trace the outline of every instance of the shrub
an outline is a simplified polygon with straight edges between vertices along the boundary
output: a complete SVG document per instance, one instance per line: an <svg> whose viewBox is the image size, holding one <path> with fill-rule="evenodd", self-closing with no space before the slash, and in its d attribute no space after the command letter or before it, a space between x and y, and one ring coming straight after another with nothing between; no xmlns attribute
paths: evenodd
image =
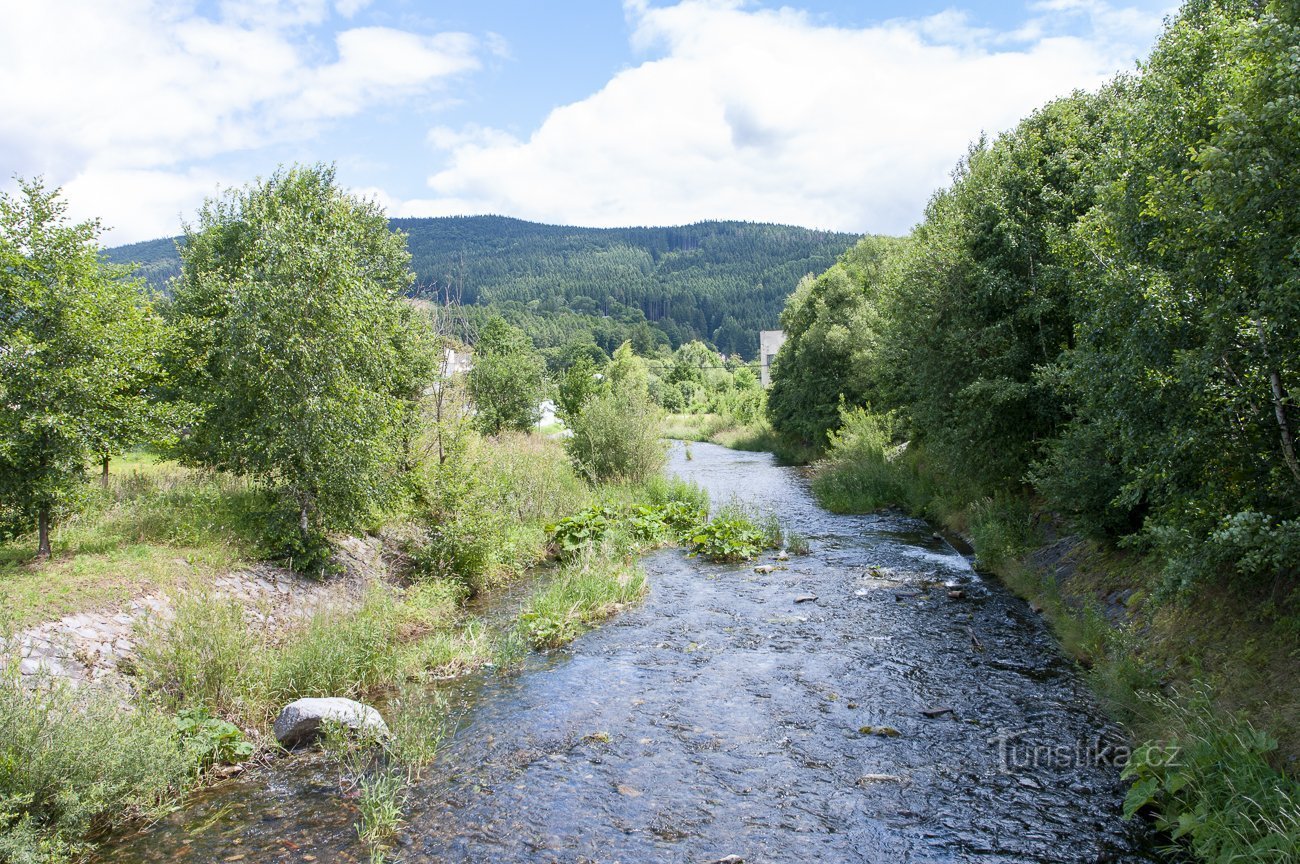
<svg viewBox="0 0 1300 864"><path fill-rule="evenodd" d="M897 450L893 444L893 421L891 415L873 414L859 407L850 411L841 410L841 428L829 435L829 449L824 460L817 463L813 471L812 489L819 503L835 513L863 512L899 504L905 501L907 493L900 466L894 463Z"/></svg>
<svg viewBox="0 0 1300 864"><path fill-rule="evenodd" d="M666 459L666 444L660 437L661 412L645 394L631 390L616 390L598 395L589 400L581 414L571 419L570 425L573 435L566 442L566 448L577 470L593 483L609 481L643 482L661 469Z"/></svg>
<svg viewBox="0 0 1300 864"><path fill-rule="evenodd" d="M980 566L989 570L999 570L1012 561L1039 545L1040 538L1033 524L1033 511L1030 501L1023 496L1002 494L978 500L969 506L967 518Z"/></svg>
<svg viewBox="0 0 1300 864"><path fill-rule="evenodd" d="M170 717L146 704L123 709L121 692L93 689L75 691L61 684L31 690L10 673L0 680L0 860L18 862L53 861L86 853L88 835L140 816L159 812L186 788L195 776L196 760L180 744Z"/></svg>
<svg viewBox="0 0 1300 864"><path fill-rule="evenodd" d="M398 668L397 633L401 619L400 610L391 589L377 584L369 589L358 610L328 609L318 612L277 651L269 674L268 687L274 706L301 697L352 696L397 678Z"/></svg>

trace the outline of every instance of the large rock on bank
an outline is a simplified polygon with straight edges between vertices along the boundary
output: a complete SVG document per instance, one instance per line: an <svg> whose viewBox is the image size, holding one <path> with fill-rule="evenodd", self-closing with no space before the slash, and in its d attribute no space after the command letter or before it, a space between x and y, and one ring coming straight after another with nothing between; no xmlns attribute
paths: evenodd
<svg viewBox="0 0 1300 864"><path fill-rule="evenodd" d="M376 709L350 699L335 697L325 698L303 698L289 704L278 715L273 728L276 739L284 747L291 748L314 739L320 733L320 727L327 721L338 723L348 728L378 737L388 736L389 731L383 719Z"/></svg>

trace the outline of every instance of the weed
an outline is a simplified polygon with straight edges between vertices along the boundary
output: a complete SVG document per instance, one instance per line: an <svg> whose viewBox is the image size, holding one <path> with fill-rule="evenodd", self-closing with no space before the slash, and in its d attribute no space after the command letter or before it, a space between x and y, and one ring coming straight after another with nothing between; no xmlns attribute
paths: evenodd
<svg viewBox="0 0 1300 864"><path fill-rule="evenodd" d="M195 762L202 766L243 761L251 757L255 750L254 746L235 725L221 718L215 717L202 708L189 708L178 713L173 720L178 735L184 747L188 750Z"/></svg>
<svg viewBox="0 0 1300 864"><path fill-rule="evenodd" d="M1267 757L1277 746L1274 739L1240 719L1215 713L1206 692L1202 690L1182 701L1151 695L1152 707L1164 715L1171 734L1165 741L1147 743L1138 749L1123 774L1134 783L1124 803L1127 817L1148 806L1155 811L1157 826L1188 846L1199 860L1221 864L1238 861L1292 863L1300 853L1300 782L1281 775L1268 764Z"/></svg>
<svg viewBox="0 0 1300 864"><path fill-rule="evenodd" d="M644 573L639 567L620 558L602 554L604 550L596 550L585 554L562 566L546 586L532 596L517 619L520 632L530 645L544 649L562 646L627 605L639 600L646 590Z"/></svg>
<svg viewBox="0 0 1300 864"><path fill-rule="evenodd" d="M246 624L243 607L236 601L202 594L191 594L177 598L172 618L149 618L140 631L136 668L145 689L161 697L166 705L174 710L194 708L225 716L253 716L258 714L266 698L260 684L262 678L265 646L261 646Z"/></svg>
<svg viewBox="0 0 1300 864"><path fill-rule="evenodd" d="M181 746L170 716L146 704L123 711L120 692L90 688L75 691L61 683L30 689L12 672L0 677L0 861L39 861L82 856L88 849L87 836L131 819L160 812L193 782L197 767L193 753Z"/></svg>
<svg viewBox="0 0 1300 864"><path fill-rule="evenodd" d="M786 532L786 543L785 548L790 554L802 556L810 553L811 549L809 541L803 534L793 531Z"/></svg>

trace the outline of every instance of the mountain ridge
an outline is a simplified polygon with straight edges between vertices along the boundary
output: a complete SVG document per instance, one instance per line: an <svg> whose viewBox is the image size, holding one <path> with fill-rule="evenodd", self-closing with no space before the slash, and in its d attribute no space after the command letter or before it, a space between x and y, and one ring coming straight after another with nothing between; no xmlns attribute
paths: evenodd
<svg viewBox="0 0 1300 864"><path fill-rule="evenodd" d="M661 343L673 347L692 339L703 339L725 352L754 356L758 330L775 328L786 297L804 275L823 271L861 235L767 223L715 220L682 225L599 228L535 223L503 215L389 219L391 227L406 233L416 280L411 296L442 300L456 296L465 305L492 308L526 329L542 349L583 338L578 332L585 328L601 346L639 331L641 343ZM180 270L175 237L133 243L104 250L110 262L138 264L136 271L159 290ZM591 320L576 322L571 315L586 319L610 319L619 327ZM546 319L559 317L568 322L561 326Z"/></svg>

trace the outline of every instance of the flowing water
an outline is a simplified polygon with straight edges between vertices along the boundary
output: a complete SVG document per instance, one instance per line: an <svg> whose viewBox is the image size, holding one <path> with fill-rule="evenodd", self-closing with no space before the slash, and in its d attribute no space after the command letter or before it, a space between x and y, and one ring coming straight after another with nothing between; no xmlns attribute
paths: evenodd
<svg viewBox="0 0 1300 864"><path fill-rule="evenodd" d="M997 584L985 581L924 522L899 515L834 516L816 507L798 470L776 467L770 456L697 444L673 449L669 470L705 486L715 504L733 498L777 512L786 528L809 537L812 554L775 562L772 572L755 573L755 565L711 565L669 549L646 558L651 592L646 602L558 653L530 658L519 675L465 678L452 693L461 711L456 733L431 770L412 790L406 824L390 862L710 862L732 854L751 862L1150 862L1141 828L1120 819L1123 789L1115 762L1123 744L1036 615ZM337 769L308 754L202 792L187 809L105 851L106 861L353 861L367 857L355 837L355 804L339 789Z"/></svg>

